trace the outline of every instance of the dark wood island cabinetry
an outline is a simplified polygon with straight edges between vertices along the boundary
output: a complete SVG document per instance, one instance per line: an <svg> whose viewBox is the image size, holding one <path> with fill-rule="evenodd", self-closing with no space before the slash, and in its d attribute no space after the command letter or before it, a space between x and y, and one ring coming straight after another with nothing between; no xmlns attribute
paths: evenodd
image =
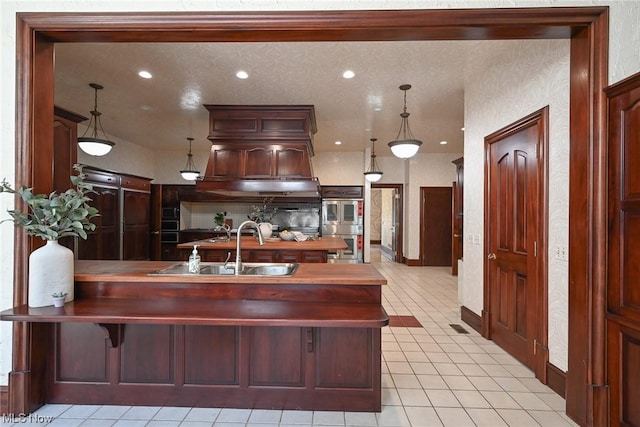
<svg viewBox="0 0 640 427"><path fill-rule="evenodd" d="M175 264L171 262L135 261L76 261L75 300L60 308L19 306L1 313L2 320L31 322L34 347L31 361L30 384L38 392L31 404L32 410L45 403L105 404L366 411L381 411L381 328L389 322L381 302L381 286L387 282L372 265L301 264L294 275L274 277L182 275L178 276L156 276L147 273Z"/></svg>

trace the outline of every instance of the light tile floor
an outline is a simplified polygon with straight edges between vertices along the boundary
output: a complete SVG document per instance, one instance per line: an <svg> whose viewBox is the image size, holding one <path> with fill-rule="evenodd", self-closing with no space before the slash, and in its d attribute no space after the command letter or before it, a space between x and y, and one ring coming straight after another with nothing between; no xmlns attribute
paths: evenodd
<svg viewBox="0 0 640 427"><path fill-rule="evenodd" d="M388 261L376 249L372 253L372 262L389 281L383 291L384 307L390 315L413 315L422 323L422 328L383 328L382 409L381 413L366 413L319 411L261 410L167 407L141 407L98 405L46 405L27 418L18 420L2 419L2 426L44 425L70 427L148 427L275 426L443 426L462 427L466 426L515 427L538 426L559 427L576 425L564 413L565 400L536 380L531 372L493 343L486 340L461 321L457 304L457 278L450 275L449 268L429 267L409 267ZM461 324L470 334L458 334L450 327L452 323Z"/></svg>

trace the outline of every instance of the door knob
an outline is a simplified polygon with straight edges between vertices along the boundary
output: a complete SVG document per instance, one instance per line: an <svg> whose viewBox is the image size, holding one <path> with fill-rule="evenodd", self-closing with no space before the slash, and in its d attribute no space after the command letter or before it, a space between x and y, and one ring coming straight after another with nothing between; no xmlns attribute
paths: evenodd
<svg viewBox="0 0 640 427"><path fill-rule="evenodd" d="M491 260L495 260L497 258L495 253L489 253L488 255L488 259Z"/></svg>
<svg viewBox="0 0 640 427"><path fill-rule="evenodd" d="M461 234L453 234L453 237L456 238L460 238L461 236Z"/></svg>

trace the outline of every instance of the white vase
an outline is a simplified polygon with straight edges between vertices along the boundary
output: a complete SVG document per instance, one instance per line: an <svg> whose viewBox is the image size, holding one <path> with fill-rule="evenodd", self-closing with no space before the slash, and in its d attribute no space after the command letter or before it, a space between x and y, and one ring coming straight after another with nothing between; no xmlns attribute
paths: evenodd
<svg viewBox="0 0 640 427"><path fill-rule="evenodd" d="M29 307L38 307L49 306L53 304L52 293L67 292L65 303L74 300L74 256L71 250L59 244L57 240L48 240L46 245L35 250L29 255L29 282L28 303Z"/></svg>
<svg viewBox="0 0 640 427"><path fill-rule="evenodd" d="M272 224L270 223L260 223L259 225L258 223L260 233L264 239L270 238L272 236L273 228Z"/></svg>

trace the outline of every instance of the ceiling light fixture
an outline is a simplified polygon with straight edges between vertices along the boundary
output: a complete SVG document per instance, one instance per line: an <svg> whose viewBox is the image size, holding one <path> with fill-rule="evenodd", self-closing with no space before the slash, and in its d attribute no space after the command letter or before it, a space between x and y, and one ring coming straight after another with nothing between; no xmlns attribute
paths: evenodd
<svg viewBox="0 0 640 427"><path fill-rule="evenodd" d="M404 105L403 112L400 114L401 118L401 125L396 139L388 143L388 145L394 155L400 158L409 158L416 154L419 148L422 144L422 142L414 138L410 130L408 118L410 114L407 112L406 103L406 91L410 89L412 85L404 84L399 87L400 90L404 91Z"/></svg>
<svg viewBox="0 0 640 427"><path fill-rule="evenodd" d="M139 77L146 79L150 79L152 78L152 74L148 71L144 70L142 70L138 73Z"/></svg>
<svg viewBox="0 0 640 427"><path fill-rule="evenodd" d="M103 86L95 83L91 83L88 85L95 90L95 99L94 108L91 112L91 118L87 128L82 136L78 138L78 146L86 153L93 156L103 156L110 152L115 143L109 140L102 126L100 118L101 114L98 110L97 104L98 94L97 96L98 90L103 89ZM98 130L100 130L104 136L104 137L100 139ZM89 131L92 131L91 136L86 136Z"/></svg>
<svg viewBox="0 0 640 427"><path fill-rule="evenodd" d="M181 175L183 179L192 181L197 179L200 173L195 166L193 162L192 148L192 144L193 138L191 137L186 138L189 142L189 152L187 156L187 161L186 165L184 169L180 171Z"/></svg>
<svg viewBox="0 0 640 427"><path fill-rule="evenodd" d="M355 77L355 73L351 70L346 70L343 74L343 78L348 79L354 78Z"/></svg>
<svg viewBox="0 0 640 427"><path fill-rule="evenodd" d="M236 73L236 77L240 79L247 79L249 76L247 72L241 70Z"/></svg>
<svg viewBox="0 0 640 427"><path fill-rule="evenodd" d="M372 146L372 150L370 163L369 168L364 174L367 181L372 182L376 182L380 180L383 174L384 173L380 171L376 161L375 148L375 144L376 138L371 138Z"/></svg>

